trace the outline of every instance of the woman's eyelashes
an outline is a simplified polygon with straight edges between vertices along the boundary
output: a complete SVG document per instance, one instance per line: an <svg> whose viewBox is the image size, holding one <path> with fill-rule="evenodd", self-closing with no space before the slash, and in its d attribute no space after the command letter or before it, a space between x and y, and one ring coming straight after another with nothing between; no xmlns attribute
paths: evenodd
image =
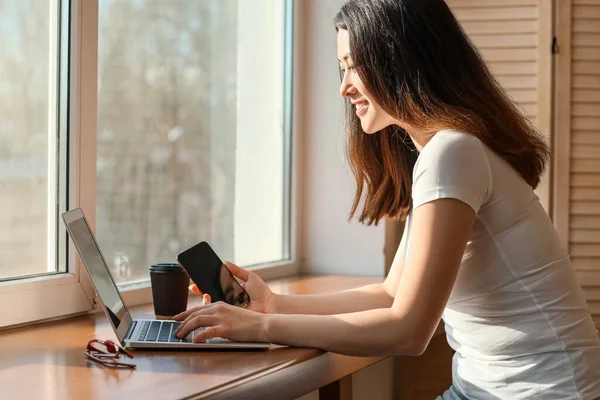
<svg viewBox="0 0 600 400"><path fill-rule="evenodd" d="M341 74L345 74L346 70L346 69L340 66L340 72ZM355 66L353 65L349 65L347 69L350 70L354 70L355 68Z"/></svg>

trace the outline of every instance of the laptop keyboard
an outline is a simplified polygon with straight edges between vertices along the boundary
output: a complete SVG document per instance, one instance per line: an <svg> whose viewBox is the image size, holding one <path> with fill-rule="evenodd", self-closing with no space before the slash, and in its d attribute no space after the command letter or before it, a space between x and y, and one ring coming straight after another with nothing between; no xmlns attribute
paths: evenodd
<svg viewBox="0 0 600 400"><path fill-rule="evenodd" d="M143 321L142 326L137 338L137 341L148 342L167 342L172 343L191 342L194 335L202 331L204 328L196 329L198 330L191 332L185 339L180 339L174 336L173 332L182 324L178 322L164 321Z"/></svg>

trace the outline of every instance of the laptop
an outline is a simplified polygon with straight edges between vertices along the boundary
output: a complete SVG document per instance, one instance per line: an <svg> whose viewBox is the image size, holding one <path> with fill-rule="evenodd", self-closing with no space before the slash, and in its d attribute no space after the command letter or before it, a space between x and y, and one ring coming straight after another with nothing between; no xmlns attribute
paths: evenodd
<svg viewBox="0 0 600 400"><path fill-rule="evenodd" d="M78 208L67 212L62 215L67 230L88 272L94 287L100 298L105 312L121 345L128 348L140 348L163 349L167 348L188 349L270 349L270 343L252 343L236 342L221 338L210 339L203 343L192 343L192 336L203 329L196 330L183 339L176 338L173 333L181 323L168 320L142 319L134 319L123 302L118 288L113 278L82 210Z"/></svg>

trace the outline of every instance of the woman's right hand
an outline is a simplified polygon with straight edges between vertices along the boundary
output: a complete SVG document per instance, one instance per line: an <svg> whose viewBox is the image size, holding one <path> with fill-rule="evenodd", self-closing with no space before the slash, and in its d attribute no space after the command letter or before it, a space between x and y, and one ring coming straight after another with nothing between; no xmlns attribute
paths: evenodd
<svg viewBox="0 0 600 400"><path fill-rule="evenodd" d="M270 314L275 313L275 302L276 294L273 293L265 282L255 273L244 269L230 262L226 262L225 265L241 284L243 288L249 295L250 301L245 307L247 309L265 314ZM197 286L193 285L190 289L195 293L202 296L206 303L210 303L210 298L199 291Z"/></svg>

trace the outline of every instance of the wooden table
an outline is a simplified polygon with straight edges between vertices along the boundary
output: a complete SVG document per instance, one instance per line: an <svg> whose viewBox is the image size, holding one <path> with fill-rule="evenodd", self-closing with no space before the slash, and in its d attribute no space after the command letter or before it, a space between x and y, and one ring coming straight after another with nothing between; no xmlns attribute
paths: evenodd
<svg viewBox="0 0 600 400"><path fill-rule="evenodd" d="M381 357L365 358L344 356L315 349L275 347L267 351L135 351L136 370L117 370L105 368L87 360L84 355L85 346L91 338L116 339L103 313L96 314L0 332L0 399L139 399L293 399L319 389L321 399L351 399L351 374L385 359ZM322 276L318 277L298 277L269 283L276 293L303 294L342 290L382 281L382 278ZM153 315L151 305L130 309L136 317ZM191 299L192 305L199 299Z"/></svg>

